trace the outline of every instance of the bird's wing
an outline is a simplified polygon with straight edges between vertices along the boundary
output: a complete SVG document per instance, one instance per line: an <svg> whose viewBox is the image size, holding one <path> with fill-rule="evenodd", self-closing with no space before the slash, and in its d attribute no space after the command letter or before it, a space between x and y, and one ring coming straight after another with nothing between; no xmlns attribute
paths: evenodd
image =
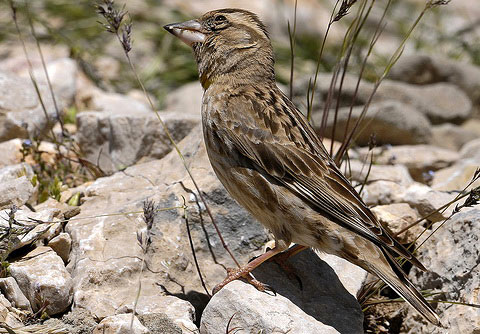
<svg viewBox="0 0 480 334"><path fill-rule="evenodd" d="M289 189L310 202L322 215L378 245L407 259L420 268L424 269L423 265L406 249L387 233L370 210L365 205L356 191L342 174L328 154L320 140L304 117L281 91L267 92L264 97L258 94L231 96L223 112L225 116L226 126L221 127L218 134L222 139L231 143L251 163L252 167L275 178Z"/></svg>

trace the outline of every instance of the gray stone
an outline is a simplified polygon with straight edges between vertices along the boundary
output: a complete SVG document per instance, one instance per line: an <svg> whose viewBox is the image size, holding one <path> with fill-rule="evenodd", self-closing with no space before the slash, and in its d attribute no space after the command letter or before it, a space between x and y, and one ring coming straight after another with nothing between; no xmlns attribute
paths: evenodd
<svg viewBox="0 0 480 334"><path fill-rule="evenodd" d="M439 83L427 85L416 86L395 81L385 80L380 86L372 101L393 100L400 101L410 105L418 111L422 113L429 119L432 124L439 124L449 122L459 124L468 119L471 115L473 111L471 101L467 95L455 85L447 83Z"/></svg>
<svg viewBox="0 0 480 334"><path fill-rule="evenodd" d="M13 277L9 277L5 278L0 278L0 288L3 293L12 304L12 306L22 310L31 311L31 307L30 303L23 293L20 289L16 281Z"/></svg>
<svg viewBox="0 0 480 334"><path fill-rule="evenodd" d="M0 295L0 323L4 324L12 328L24 327L22 322L20 311L17 311L5 297L1 292Z"/></svg>
<svg viewBox="0 0 480 334"><path fill-rule="evenodd" d="M137 285L143 253L135 235L146 229L141 214L126 214L130 212L141 212L145 199L153 200L162 208L174 208L156 213L151 233L152 243L146 256L148 268L142 271L142 287L136 310L138 314L157 312L165 313L174 320L178 318L162 306L172 302L166 293L180 296L185 300L201 304L205 297L204 290L198 278L191 252L184 217L185 211L181 208L185 199L187 206L187 215L196 253L208 291L223 279L226 270L219 263L231 268L235 265L226 253L210 221L203 204L197 204L194 188L177 153L172 152L162 159L136 165L109 177L100 178L87 187L81 213L66 225L66 232L72 236L72 248L68 267L72 274L75 286L75 305L89 310L99 319L113 314L125 305L128 310L132 309L137 295ZM225 241L241 263L258 254L267 238L264 229L242 208L230 198L212 170L205 150L201 128L197 126L179 145L189 167L207 201ZM113 213L115 216L99 216Z"/></svg>
<svg viewBox="0 0 480 334"><path fill-rule="evenodd" d="M98 160L99 168L108 173L123 169L141 160L146 161L163 157L171 150L171 144L163 128L154 112L123 108L100 112L80 112L77 117L78 130L77 137L79 145L87 160L95 164ZM199 124L200 120L199 116L192 116L186 115L181 112L161 112L160 116L176 141L183 139L195 125Z"/></svg>
<svg viewBox="0 0 480 334"><path fill-rule="evenodd" d="M27 254L22 260L11 263L9 268L12 276L17 281L20 288L30 302L34 313L42 307L46 305L46 311L48 315L54 315L63 312L69 307L72 302L73 292L73 283L70 275L65 268L62 260L50 247L39 247Z"/></svg>
<svg viewBox="0 0 480 334"><path fill-rule="evenodd" d="M52 208L47 209L41 209L36 212L32 212L28 210L19 210L14 213L14 221L12 225L14 231L9 238L4 238L0 243L1 255L5 258L13 251L21 248L27 245L38 244L42 245L47 241L59 234L62 226L55 217L62 211ZM9 217L10 209L0 211L0 227L4 229L9 229Z"/></svg>
<svg viewBox="0 0 480 334"><path fill-rule="evenodd" d="M2 157L0 161L0 168L11 165L20 164L22 156L21 152L22 144L22 140L17 138L16 139L12 139L4 142L0 142L0 152L2 152Z"/></svg>
<svg viewBox="0 0 480 334"><path fill-rule="evenodd" d="M295 278L291 278L276 264L271 262L263 264L254 271L255 278L268 284L276 291L276 295L260 292L247 283L237 281L230 283L213 296L203 313L201 321L200 333L207 334L226 333L229 320L233 317L229 328L240 328L251 333L265 332L274 333L363 333L363 314L359 305L354 297L345 290L332 268L318 258L312 251L306 250L288 259L287 263L293 267Z"/></svg>
<svg viewBox="0 0 480 334"><path fill-rule="evenodd" d="M374 157L375 163L384 165L393 164L402 164L406 166L414 180L421 182L426 182L425 175L440 169L448 167L457 161L460 157L458 152L429 145L403 145L399 146L391 146L376 148L374 150ZM364 148L360 150L360 154L363 160L367 156L368 150Z"/></svg>
<svg viewBox="0 0 480 334"><path fill-rule="evenodd" d="M203 89L199 82L191 82L193 83L186 84L175 90L169 93L166 98L165 107L166 110L179 112L183 114L194 115L200 115L201 111L201 107L203 94Z"/></svg>
<svg viewBox="0 0 480 334"><path fill-rule="evenodd" d="M478 138L467 143L461 148L460 153L461 157L465 159L466 158L473 158L479 160L480 160L480 138Z"/></svg>
<svg viewBox="0 0 480 334"><path fill-rule="evenodd" d="M389 228L394 234L402 230L411 224L415 222L420 218L418 214L417 210L413 209L408 203L394 203L393 204L376 206L372 208L372 212L375 214L379 221ZM417 236L423 231L422 225L416 225L397 237L398 240L405 244L414 241Z"/></svg>
<svg viewBox="0 0 480 334"><path fill-rule="evenodd" d="M102 320L94 330L92 334L150 334L150 331L144 326L140 322L137 317L132 314L120 314L118 315L110 316ZM131 321L133 316L133 322Z"/></svg>
<svg viewBox="0 0 480 334"><path fill-rule="evenodd" d="M427 84L441 82L449 82L456 85L466 92L476 106L480 105L480 67L471 64L457 61L453 59L430 55L414 54L412 55L402 56L390 73L390 78L416 84Z"/></svg>
<svg viewBox="0 0 480 334"><path fill-rule="evenodd" d="M471 159L463 159L450 167L437 171L434 175L431 185L433 189L443 191L461 191L469 184L480 165L480 159L469 158ZM464 190L470 191L473 188L480 186L480 180L477 180Z"/></svg>
<svg viewBox="0 0 480 334"><path fill-rule="evenodd" d="M397 202L398 194L402 194L406 192L407 187L391 181L389 180L379 180L366 184L366 185L361 193L361 197L367 205L384 205L393 203Z"/></svg>
<svg viewBox="0 0 480 334"><path fill-rule="evenodd" d="M67 233L60 233L60 234L49 241L48 246L52 248L57 254L57 255L61 257L64 262L67 263L69 257L71 246L72 241L70 235Z"/></svg>
<svg viewBox="0 0 480 334"><path fill-rule="evenodd" d="M390 144L395 145L428 143L431 135L430 122L423 114L408 104L393 100L388 102L388 101L379 102L371 105L359 126L354 138L354 142L359 145L368 145L371 134L375 135L376 142L379 144ZM343 140L345 135L348 116L350 112L350 107L339 109L335 129L335 140ZM351 117L347 134L352 130L359 118L364 108L360 106L353 108ZM334 123L334 110L332 109L329 116L327 126L325 132L326 136L331 137ZM322 113L318 112L313 114L314 125L321 126L321 121Z"/></svg>
<svg viewBox="0 0 480 334"><path fill-rule="evenodd" d="M403 165L384 165L372 164L370 167L370 156L368 162L364 163L358 160L351 160L346 171L351 172L351 180L358 183L363 183L365 180L368 172L367 185L376 181L385 181L392 182L399 185L406 186L413 184L413 180L409 173L408 169ZM375 161L375 154L374 156L374 163Z"/></svg>
<svg viewBox="0 0 480 334"><path fill-rule="evenodd" d="M12 165L0 168L0 210L11 207L13 205L20 207L26 203L32 203L35 198L38 189L32 185L31 180L34 175L32 167L25 163L19 163L21 164Z"/></svg>
<svg viewBox="0 0 480 334"><path fill-rule="evenodd" d="M432 136L430 142L430 144L452 150L458 150L465 144L479 137L479 135L460 126L454 124L447 123L432 127Z"/></svg>
<svg viewBox="0 0 480 334"><path fill-rule="evenodd" d="M480 210L474 209L467 212L458 213L433 235L431 239L417 252L419 259L429 270L425 273L413 268L413 282L423 289L431 289L435 292L443 292L440 296L433 298L450 301L457 301L467 303L478 304L478 295L480 283L480 251L478 247L480 240ZM409 308L408 313L414 316L408 316L404 325L406 333L432 334L461 333L471 334L478 333L480 326L480 309L466 306L446 303L438 303L436 308L442 322L448 329L439 328L425 322L420 316Z"/></svg>
<svg viewBox="0 0 480 334"><path fill-rule="evenodd" d="M44 102L49 121L46 118L31 80L18 77L12 73L0 72L0 141L3 141L15 138L26 138L30 135L38 135L43 134L46 129L53 126L55 122L56 114L52 98L47 86L39 81L39 89ZM58 86L54 86L54 91L58 97L57 102L60 111L69 105L73 99L74 88L63 86L62 82L66 81L71 82L70 77L71 73L61 73L66 79L58 80Z"/></svg>
<svg viewBox="0 0 480 334"><path fill-rule="evenodd" d="M24 176L11 180L2 182L0 186L0 210L3 209L8 208L14 205L18 207L22 206L29 201L34 194L35 193L35 189L32 184L31 181Z"/></svg>
<svg viewBox="0 0 480 334"><path fill-rule="evenodd" d="M405 191L394 194L394 202L401 203L408 203L409 205L417 210L421 217L428 216L428 221L437 222L446 219L452 212L454 206L451 206L445 210L442 210L436 213L435 211L455 198L457 194L453 193L438 191L419 183L414 183L408 187Z"/></svg>

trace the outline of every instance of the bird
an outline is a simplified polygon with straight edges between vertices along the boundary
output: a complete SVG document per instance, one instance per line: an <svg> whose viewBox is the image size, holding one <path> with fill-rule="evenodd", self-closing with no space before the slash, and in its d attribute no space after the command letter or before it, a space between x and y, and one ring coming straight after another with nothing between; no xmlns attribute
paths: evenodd
<svg viewBox="0 0 480 334"><path fill-rule="evenodd" d="M336 165L307 119L276 85L273 49L266 26L255 13L241 9L227 8L207 12L197 19L165 25L163 28L191 47L198 67L199 79L204 91L201 110L204 141L211 165L218 178L231 196L271 232L275 239L275 247L239 269L229 269L227 278L213 289L217 291L236 278L248 278L260 289L265 288L248 274L263 262L288 249L292 242L298 250L310 248L341 257L377 276L401 296L426 319L437 326L442 326L439 317L422 295L408 279L398 262L397 257L405 259L423 270L424 266L389 233L363 201L358 193Z"/></svg>

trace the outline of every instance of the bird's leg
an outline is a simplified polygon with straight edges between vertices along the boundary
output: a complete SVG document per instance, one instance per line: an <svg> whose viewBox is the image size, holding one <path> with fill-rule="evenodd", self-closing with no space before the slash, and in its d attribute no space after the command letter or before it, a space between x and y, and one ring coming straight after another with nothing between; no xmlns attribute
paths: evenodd
<svg viewBox="0 0 480 334"><path fill-rule="evenodd" d="M254 259L250 262L241 268L235 269L227 269L227 277L219 284L215 286L212 292L214 294L216 293L226 285L231 282L242 277L246 279L250 284L254 285L257 289L261 291L265 291L266 285L256 280L250 273L257 267L261 264L277 254L283 251L285 249L280 247L276 246L274 248L266 252L260 256Z"/></svg>

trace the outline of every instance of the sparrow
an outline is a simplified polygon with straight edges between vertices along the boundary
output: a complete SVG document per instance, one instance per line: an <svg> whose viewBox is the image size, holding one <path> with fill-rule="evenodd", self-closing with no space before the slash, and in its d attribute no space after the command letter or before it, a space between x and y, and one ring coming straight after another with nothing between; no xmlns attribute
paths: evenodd
<svg viewBox="0 0 480 334"><path fill-rule="evenodd" d="M201 109L204 140L211 165L219 179L232 197L273 233L276 246L240 269L229 270L227 278L213 290L217 291L232 280L248 276L253 269L268 259L288 249L290 243L295 243L298 250L308 247L341 257L379 277L429 321L440 326L439 317L406 276L395 257L401 257L425 271L425 267L384 228L334 162L306 118L276 85L273 50L266 27L254 13L239 9L222 9L208 12L198 19L166 25L165 29L191 47L198 66L199 79L204 90Z"/></svg>

